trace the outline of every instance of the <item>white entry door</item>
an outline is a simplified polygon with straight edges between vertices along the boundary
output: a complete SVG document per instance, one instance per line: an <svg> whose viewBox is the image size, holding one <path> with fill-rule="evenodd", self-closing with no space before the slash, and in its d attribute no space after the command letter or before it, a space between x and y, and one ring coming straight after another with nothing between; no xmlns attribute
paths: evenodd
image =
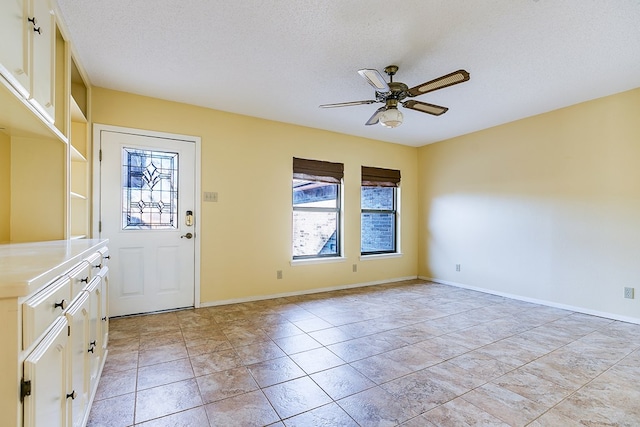
<svg viewBox="0 0 640 427"><path fill-rule="evenodd" d="M101 130L99 136L101 153L100 172L100 238L109 238L110 256L110 267L109 316L116 316L195 306L195 199L196 149L194 141L125 132Z"/></svg>

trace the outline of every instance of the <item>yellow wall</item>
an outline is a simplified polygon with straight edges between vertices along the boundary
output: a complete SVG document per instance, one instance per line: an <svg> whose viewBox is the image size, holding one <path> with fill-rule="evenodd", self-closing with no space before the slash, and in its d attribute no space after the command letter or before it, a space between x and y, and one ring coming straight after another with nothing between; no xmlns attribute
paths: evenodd
<svg viewBox="0 0 640 427"><path fill-rule="evenodd" d="M202 191L218 192L219 201L215 203L202 203L200 244L202 257L201 280L201 302L207 303L313 290L323 288L382 281L417 276L417 148L409 147L276 122L98 88L94 88L92 94L92 116L95 123L198 136L202 138ZM291 193L292 159L298 157L345 163L344 209L345 251L346 262L291 266ZM360 165L400 169L402 174L402 258L359 261L360 239ZM283 280L276 279L277 270L283 270ZM358 273L352 272L352 264L358 264Z"/></svg>
<svg viewBox="0 0 640 427"><path fill-rule="evenodd" d="M11 189L11 148L10 137L2 132L0 132L0 243L7 242L10 240L10 201L11 197L10 193Z"/></svg>
<svg viewBox="0 0 640 427"><path fill-rule="evenodd" d="M419 148L419 275L497 292L552 302L640 320L640 119L640 88L631 91L603 98ZM636 288L636 299L623 299L624 286ZM461 264L461 272L455 272L455 264Z"/></svg>
<svg viewBox="0 0 640 427"><path fill-rule="evenodd" d="M54 240L64 239L65 221L65 205L66 181L64 171L67 146L58 140L43 138L36 138L12 136L11 141L11 211L10 215L11 243Z"/></svg>

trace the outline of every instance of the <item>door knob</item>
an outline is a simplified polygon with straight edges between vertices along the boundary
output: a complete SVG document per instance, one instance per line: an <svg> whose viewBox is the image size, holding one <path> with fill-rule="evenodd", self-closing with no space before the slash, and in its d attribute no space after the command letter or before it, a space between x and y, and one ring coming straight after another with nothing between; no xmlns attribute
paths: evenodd
<svg viewBox="0 0 640 427"><path fill-rule="evenodd" d="M190 233L186 233L186 234L181 236L181 238L185 238L190 239L193 237L193 234L189 232Z"/></svg>

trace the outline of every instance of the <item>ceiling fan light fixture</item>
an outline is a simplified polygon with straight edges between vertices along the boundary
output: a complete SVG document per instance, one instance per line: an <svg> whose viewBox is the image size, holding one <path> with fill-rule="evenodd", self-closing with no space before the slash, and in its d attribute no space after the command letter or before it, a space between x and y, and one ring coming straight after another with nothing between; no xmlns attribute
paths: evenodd
<svg viewBox="0 0 640 427"><path fill-rule="evenodd" d="M383 126L389 128L393 128L397 127L402 124L403 120L403 114L395 107L389 107L380 115L379 119L379 123Z"/></svg>

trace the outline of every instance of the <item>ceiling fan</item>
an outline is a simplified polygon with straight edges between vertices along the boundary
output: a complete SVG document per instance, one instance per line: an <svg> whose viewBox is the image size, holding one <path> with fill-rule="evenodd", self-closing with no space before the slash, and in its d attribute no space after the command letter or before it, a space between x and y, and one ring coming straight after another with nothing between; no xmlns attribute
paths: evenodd
<svg viewBox="0 0 640 427"><path fill-rule="evenodd" d="M388 84L376 69L362 69L357 72L375 89L375 100L366 100L320 105L321 108L331 108L370 104L380 102L386 104L377 110L365 124L372 125L379 123L386 127L393 128L402 124L403 116L398 109L398 105L421 112L438 116L445 113L449 108L414 100L401 101L408 97L413 97L467 81L471 78L466 70L459 70L410 88L402 82L394 82L393 77L399 69L397 65L388 65L384 70L389 77Z"/></svg>

